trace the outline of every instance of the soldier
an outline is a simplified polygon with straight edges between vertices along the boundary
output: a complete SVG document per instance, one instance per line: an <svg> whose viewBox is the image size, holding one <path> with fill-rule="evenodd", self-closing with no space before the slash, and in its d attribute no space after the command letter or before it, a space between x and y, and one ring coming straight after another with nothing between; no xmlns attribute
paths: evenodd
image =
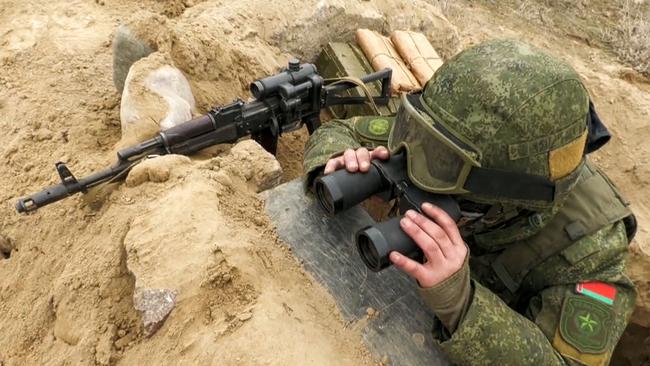
<svg viewBox="0 0 650 366"><path fill-rule="evenodd" d="M464 216L457 224L442 210L430 204L422 205L422 214L410 210L401 221L401 227L423 251L427 260L421 264L394 252L389 256L394 265L418 281L423 297L435 315L434 337L452 362L461 365L607 365L634 307L636 293L632 282L623 274L629 243L636 229L635 218L609 179L589 161L586 155L607 141L583 83L572 67L529 45L517 41L505 40L484 43L461 53L441 66L420 95L402 96L402 104L395 118L367 117L331 121L316 131L306 146L304 166L309 179L344 168L351 172L367 172L370 159L387 159L390 153L406 151L410 180L420 188L432 192L456 195Z"/></svg>

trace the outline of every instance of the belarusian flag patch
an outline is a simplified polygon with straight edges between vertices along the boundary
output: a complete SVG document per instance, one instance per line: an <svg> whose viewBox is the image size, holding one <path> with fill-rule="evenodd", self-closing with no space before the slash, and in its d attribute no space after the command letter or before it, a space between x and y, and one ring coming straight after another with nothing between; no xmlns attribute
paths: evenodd
<svg viewBox="0 0 650 366"><path fill-rule="evenodd" d="M576 287L576 292L583 295L587 296L605 303L609 305L613 305L614 300L616 296L617 291L615 287L601 282L590 282L578 283Z"/></svg>

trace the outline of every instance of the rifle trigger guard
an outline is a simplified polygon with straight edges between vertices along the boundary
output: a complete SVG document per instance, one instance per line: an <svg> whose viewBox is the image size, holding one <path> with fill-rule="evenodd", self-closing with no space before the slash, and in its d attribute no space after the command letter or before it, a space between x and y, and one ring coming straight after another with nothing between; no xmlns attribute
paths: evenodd
<svg viewBox="0 0 650 366"><path fill-rule="evenodd" d="M66 188L70 188L79 184L77 179L71 172L64 162L57 162L55 165L58 174L63 184ZM82 189L82 193L86 193L86 189Z"/></svg>

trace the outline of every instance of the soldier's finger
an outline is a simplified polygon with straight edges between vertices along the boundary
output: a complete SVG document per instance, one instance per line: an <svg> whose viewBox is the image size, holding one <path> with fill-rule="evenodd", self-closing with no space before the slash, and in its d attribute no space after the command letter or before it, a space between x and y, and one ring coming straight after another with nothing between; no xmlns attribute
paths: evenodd
<svg viewBox="0 0 650 366"><path fill-rule="evenodd" d="M412 210L408 210L405 215L423 230L438 246L446 258L450 258L454 255L453 250L453 245L450 238L442 228L434 222L426 217Z"/></svg>
<svg viewBox="0 0 650 366"><path fill-rule="evenodd" d="M424 232L421 228L408 217L405 217L400 220L400 226L402 229L422 250L427 259L435 263L439 263L445 259L445 258L439 247L429 235Z"/></svg>
<svg viewBox="0 0 650 366"><path fill-rule="evenodd" d="M366 172L369 170L370 164L370 154L368 150L368 149L362 147L356 150L356 155L359 166L359 171L362 172Z"/></svg>
<svg viewBox="0 0 650 366"><path fill-rule="evenodd" d="M376 158L381 160L385 160L389 158L390 154L387 148L382 146L380 146L371 151L371 159L375 159Z"/></svg>
<svg viewBox="0 0 650 366"><path fill-rule="evenodd" d="M451 217L443 210L439 207L427 202L422 205L422 211L430 218L441 227L451 240L454 245L464 245L464 242L461 236L457 225Z"/></svg>
<svg viewBox="0 0 650 366"><path fill-rule="evenodd" d="M324 170L324 174L326 175L332 173L337 170L343 167L344 165L344 161L342 156L335 158L329 160L326 164Z"/></svg>
<svg viewBox="0 0 650 366"><path fill-rule="evenodd" d="M423 277L425 270L421 264L397 252L394 251L389 254L389 258L394 265L399 269L419 281Z"/></svg>
<svg viewBox="0 0 650 366"><path fill-rule="evenodd" d="M356 154L354 150L352 149L348 149L344 152L343 156L345 164L346 170L352 173L359 171L358 170L358 163Z"/></svg>

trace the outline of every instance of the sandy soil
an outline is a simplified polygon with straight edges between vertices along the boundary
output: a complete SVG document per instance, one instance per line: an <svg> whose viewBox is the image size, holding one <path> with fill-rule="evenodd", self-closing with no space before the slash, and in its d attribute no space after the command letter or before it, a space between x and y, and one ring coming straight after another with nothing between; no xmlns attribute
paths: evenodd
<svg viewBox="0 0 650 366"><path fill-rule="evenodd" d="M477 6L461 2L447 8L449 18L460 32L455 34L430 2L354 1L311 1L285 0L270 7L265 0L243 0L238 2L186 0L182 1L70 0L0 0L0 130L0 158L3 164L0 185L0 307L0 365L37 364L173 364L280 365L290 364L337 365L373 364L356 329L343 323L329 295L306 275L274 233L264 214L250 177L256 166L241 164L241 154L219 150L196 159L171 162L159 171L109 190L102 206L93 208L78 196L25 217L14 213L13 200L57 181L52 163L59 160L67 161L75 174L83 176L110 163L120 137L119 98L111 80L111 39L114 29L123 22L142 27L158 51L171 59L188 77L200 111L246 94L249 81L275 71L291 53L311 61L321 45L331 39L350 39L352 29L361 26L383 31L407 27L424 31L445 58L452 55L460 48L489 38L507 36L523 38L569 61L582 74L591 91L601 115L616 137L596 158L632 202L641 226L633 249L637 256L650 253L647 224L650 219L650 200L644 193L650 180L649 149L650 83L608 53L574 37L533 24L504 9ZM176 307L156 334L147 338L140 314L134 309L133 293L142 286L177 290ZM287 180L301 175L301 154L306 135L304 131L283 136L277 154ZM641 301L650 303L649 262L635 260L630 271L639 281ZM650 327L650 314L638 312L634 321ZM415 12L419 8L429 11L427 17Z"/></svg>
<svg viewBox="0 0 650 366"><path fill-rule="evenodd" d="M256 166L242 166L242 158L232 153L195 162L170 163L139 178L134 170L126 184L109 194L103 207L93 211L79 196L29 216L16 216L12 207L15 198L56 180L52 162L66 160L77 175L84 175L111 162L113 147L120 139L119 98L112 85L110 43L112 31L131 14L146 8L160 14L179 15L169 3L97 2L32 2L4 2L0 7L0 65L0 125L2 129L0 155L6 167L0 177L2 207L0 216L3 258L0 265L0 365L37 364L168 364L173 363L239 365L332 364L373 364L354 329L345 327L328 295L306 276L267 223L254 187L249 184ZM202 108L240 96L251 78L273 70L277 64L242 71L248 61L223 60L221 70L194 74L192 80L222 78L209 96L195 90ZM177 292L176 307L159 331L148 338L132 299L139 286L172 287ZM179 47L175 51L186 58L190 68L198 54Z"/></svg>

